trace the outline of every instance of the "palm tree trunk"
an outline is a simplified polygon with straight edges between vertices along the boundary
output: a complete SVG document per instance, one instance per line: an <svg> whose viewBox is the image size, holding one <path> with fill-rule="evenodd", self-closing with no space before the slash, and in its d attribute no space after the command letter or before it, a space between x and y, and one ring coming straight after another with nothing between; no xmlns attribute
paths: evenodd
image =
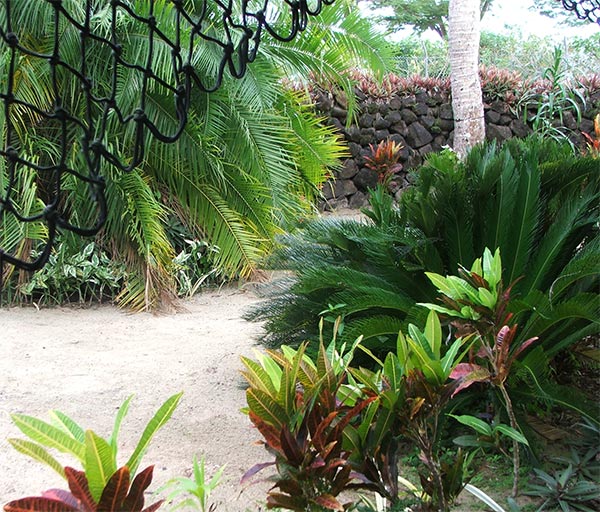
<svg viewBox="0 0 600 512"><path fill-rule="evenodd" d="M454 117L454 149L462 159L471 147L484 140L485 136L482 95L479 74L480 0L449 0L449 55L451 70L451 80L452 102Z"/></svg>

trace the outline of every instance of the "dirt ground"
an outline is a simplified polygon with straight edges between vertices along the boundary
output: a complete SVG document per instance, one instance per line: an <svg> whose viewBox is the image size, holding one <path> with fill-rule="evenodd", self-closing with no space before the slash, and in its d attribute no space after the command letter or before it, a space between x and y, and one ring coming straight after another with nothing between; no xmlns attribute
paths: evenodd
<svg viewBox="0 0 600 512"><path fill-rule="evenodd" d="M94 430L103 437L109 437L117 408L131 394L135 394L120 433L120 463L125 464L147 422L168 396L183 390L184 395L172 418L154 439L141 465L156 465L151 489L156 490L170 478L183 475L189 476L194 454L205 455L207 471L211 474L222 465L226 465L222 484L214 491L213 500L220 512L258 511L264 504L268 482L240 487L240 477L254 464L271 460L264 448L255 444L260 436L240 410L245 405L244 382L240 374L240 355L251 355L262 327L240 319L243 312L259 299L248 289L224 288L218 291L205 292L184 303L185 311L167 315L131 314L105 304L87 308L65 307L38 310L33 307L0 309L0 504L54 487L65 488L65 482L51 469L15 451L7 441L8 437L24 437L11 422L9 414L20 413L46 418L49 410L58 409L75 419L81 426Z"/></svg>

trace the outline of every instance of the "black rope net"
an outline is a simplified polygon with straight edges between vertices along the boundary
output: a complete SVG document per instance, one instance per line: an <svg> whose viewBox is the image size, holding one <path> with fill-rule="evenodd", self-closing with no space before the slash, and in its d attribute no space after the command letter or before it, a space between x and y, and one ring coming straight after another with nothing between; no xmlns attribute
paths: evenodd
<svg viewBox="0 0 600 512"><path fill-rule="evenodd" d="M288 42L306 28L308 20L332 0L0 0L0 97L3 103L0 118L3 142L0 154L0 280L3 262L25 270L37 270L47 262L59 228L80 235L96 235L106 220L107 209L102 172L108 164L126 172L141 164L150 139L172 144L182 133L187 121L190 100L195 88L210 93L219 88L226 72L235 78L243 77L249 64L255 60L261 39L266 34L279 41ZM96 204L93 218L82 219L64 199L65 190L74 179L88 188L91 203ZM151 118L147 109L148 95L158 89L173 96L172 110L163 115L172 120L166 129L164 119ZM45 240L33 255L25 243L29 229L42 229ZM155 67L157 52L169 52L170 69ZM35 180L37 198L22 197L26 180ZM48 97L31 97L31 82L38 80ZM125 111L123 99L128 95L135 95L135 108ZM107 73L111 80L94 81L99 68ZM142 47L129 44L134 37L144 38ZM127 146L116 134L123 134L128 133ZM76 38L75 44L65 45L65 38ZM77 48L78 52L66 52L66 47ZM7 233L18 233L11 239Z"/></svg>
<svg viewBox="0 0 600 512"><path fill-rule="evenodd" d="M594 22L600 25L600 0L562 0L563 6L566 10L574 13L578 19Z"/></svg>

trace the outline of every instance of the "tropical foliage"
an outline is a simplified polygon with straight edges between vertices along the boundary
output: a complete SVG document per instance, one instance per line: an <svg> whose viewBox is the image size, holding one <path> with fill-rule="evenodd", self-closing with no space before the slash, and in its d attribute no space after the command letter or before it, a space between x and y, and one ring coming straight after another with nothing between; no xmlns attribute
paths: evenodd
<svg viewBox="0 0 600 512"><path fill-rule="evenodd" d="M524 340L537 335L549 357L597 329L598 307L597 278L599 238L597 222L600 187L597 159L575 157L569 149L554 142L531 139L524 142L512 141L501 148L492 143L474 149L463 164L450 152L430 156L426 164L415 173L413 186L404 193L397 208L381 189L372 193L370 209L365 210L367 220L318 219L283 237L269 267L294 271L296 276L284 278L270 300L259 306L255 316L266 320L268 334L265 341L269 345L290 344L318 337L314 319L331 304L344 318L345 328L342 340L351 340L362 334L366 345L379 354L387 352L393 345L396 331L410 320L418 324L419 310L414 307L416 302L432 302L437 293L423 271L448 274L462 266L469 267L485 247L499 248L504 257L503 279L507 284L517 280L512 289L510 310L516 314Z"/></svg>
<svg viewBox="0 0 600 512"><path fill-rule="evenodd" d="M460 492L466 487L478 452L499 452L513 459L513 496L517 496L521 446L529 448L529 440L521 430L508 384L519 372L523 354L541 355L533 351L537 338L523 340L518 337L515 316L509 309L512 286L503 286L502 275L504 266L498 250L493 255L487 248L468 270L461 268L457 277L426 273L440 294L436 303L419 305L429 310L423 329L411 324L397 334L395 347L380 359L358 338L349 351L335 338L344 332L341 316L333 323L334 339L326 351L321 341L316 359L308 355L306 342L297 351L284 344L279 351L270 350L256 362L244 357L245 374L250 386L247 392L248 411L251 419L265 439L265 446L275 457L275 462L257 465L248 475L273 465L279 474L276 485L283 493L272 491L268 504L294 510L346 510L350 504L342 504L335 496L345 488L372 490L391 504L393 511L404 503L400 485L408 488L416 496L421 511L448 511ZM575 453L567 463L569 467L553 480L547 473L536 469L536 473L548 486L548 490L535 485L527 492L569 504L575 509L587 510L597 497L597 485L576 476L575 465L589 476L598 447L592 447L582 459ZM418 471L420 486L416 486L401 475L400 457L411 455L414 447L418 451L412 460ZM446 421L450 416L478 435L461 435L453 440L461 449L448 447L447 440L453 426ZM473 388L479 383L487 383L499 391L500 400L496 402ZM468 490L495 510L504 510L488 496L472 485ZM361 350L375 363L371 367L357 366L356 357ZM331 307L320 327L338 309ZM519 510L513 499L510 510ZM311 502L308 496L323 498ZM448 320L441 323L438 313Z"/></svg>
<svg viewBox="0 0 600 512"><path fill-rule="evenodd" d="M265 448L275 456L275 461L259 464L247 471L246 478L267 467L276 466L280 476L268 495L267 504L269 508L280 507L301 512L308 510L346 510L349 505L343 505L338 497L343 491L356 486L357 475L352 473L353 467L349 460L351 453L344 445L344 432L347 426L374 398L361 398L351 405L338 400L345 378L345 366L351 356L351 351L344 357L333 350L333 344L327 352L321 342L318 357L314 360L305 355L305 345L296 350L286 347L281 351L272 351L260 356L259 362L246 358L241 358L246 368L243 373L249 384L247 391L248 412L250 419L264 438Z"/></svg>
<svg viewBox="0 0 600 512"><path fill-rule="evenodd" d="M115 418L113 430L109 438L104 439L91 430L85 430L67 415L59 411L52 411L50 423L24 414L12 414L13 423L30 439L8 439L12 446L20 452L50 467L67 480L71 493L55 489L46 492L40 497L32 497L16 500L4 506L7 512L33 511L48 512L55 510L76 511L104 511L117 512L125 509L140 512L144 507L144 491L151 484L153 467L149 467L135 475L151 440L159 429L170 419L181 398L182 392L167 399L146 425L134 450L124 466L117 468L118 437L122 422L128 411L131 395L120 407ZM51 452L53 450L74 457L81 465L83 470L62 466ZM149 512L159 508L161 501L144 509Z"/></svg>
<svg viewBox="0 0 600 512"><path fill-rule="evenodd" d="M258 361L243 358L246 369L244 373L250 385L247 391L248 414L264 438L265 448L276 457L274 462L258 464L248 472L248 477L267 467L275 467L279 475L267 501L269 508L282 507L291 510L346 510L352 503L342 504L337 497L342 490L352 488L373 491L397 508L403 501L400 484L413 490L423 511L447 511L468 481L468 469L476 453L443 447L443 439L447 434L446 414L464 401L456 394L468 384L460 374L461 361L481 346L482 340L475 331L463 336L457 331L445 338L444 329L436 312L430 308L424 329L409 325L406 333L398 333L396 349L381 360L357 340L348 351L343 343L338 353L334 346L341 319L334 323L334 342L325 350L322 341L315 359L306 353L306 343L296 350L284 345L280 350L258 355ZM454 418L484 434L502 433L516 442L527 444L527 440L517 429L502 425L492 428L488 423L472 416L462 415ZM416 487L400 474L400 457L414 454L421 486ZM353 359L360 349L375 361L375 370L357 367ZM472 274L481 268L482 262L480 258ZM488 253L484 258L487 265L490 259ZM488 449L483 443L477 448Z"/></svg>
<svg viewBox="0 0 600 512"><path fill-rule="evenodd" d="M177 145L148 142L147 158L141 166L124 175L108 167L102 170L107 179L109 217L100 242L113 258L125 263L128 275L118 300L137 309L153 307L172 296L176 286L173 276L175 246L183 241L174 239L168 227L174 218L186 227L189 239L203 241L218 249L211 254L213 264L229 276L249 276L283 224L309 208L304 199L314 198L319 187L345 150L330 128L320 125L301 94L287 92L280 83L283 76L306 77L309 72L341 80L349 90L350 81L341 75L349 68L363 61L371 69L382 70L387 54L379 36L343 2L336 2L294 42L294 47L274 42L265 34L261 52L243 80L226 79L220 90L211 94L193 93L190 121ZM50 3L28 0L14 2L14 25L33 50L45 53L52 47ZM47 70L37 59L20 59L15 88L19 96L33 102L40 110L48 110L52 101L52 89ZM21 146L52 160L58 158L47 129L26 116L16 121ZM145 54L148 40L134 18L120 17L117 29L124 39L123 58L134 61L137 54ZM175 122L170 116L172 98L159 88L150 89L146 104L147 114L167 132ZM45 233L35 224L31 233L23 233L23 227L10 225L2 234L3 247L26 254ZM67 199L77 221L83 222L93 216L84 185L70 175L62 187L70 192ZM65 27L61 40L61 55L77 68L80 41L74 27ZM70 112L81 114L78 83L66 74L60 76L60 87ZM36 177L23 175L18 184L19 196L14 199L26 208L41 209L35 199ZM109 56L99 47L96 65L88 68L100 91L110 83ZM112 149L126 156L132 135L115 121L110 130ZM125 112L136 106L138 87L123 87L118 100ZM154 65L159 75L170 68L170 51L157 46ZM218 55L202 47L197 56L198 65L214 70ZM156 12L158 25L169 31L170 7L166 5ZM106 11L99 7L92 19L95 30L105 30ZM138 77L130 70L124 70L119 83L137 84ZM80 3L71 1L64 7L81 17ZM78 144L72 144L68 161L76 163ZM143 15L144 3L135 5ZM70 239L76 249L79 241Z"/></svg>

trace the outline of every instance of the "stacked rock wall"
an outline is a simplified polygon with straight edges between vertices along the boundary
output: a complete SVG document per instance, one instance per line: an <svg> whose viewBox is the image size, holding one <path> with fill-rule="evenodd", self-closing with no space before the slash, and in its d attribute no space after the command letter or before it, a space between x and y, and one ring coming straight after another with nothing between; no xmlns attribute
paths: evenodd
<svg viewBox="0 0 600 512"><path fill-rule="evenodd" d="M344 161L342 168L334 172L334 178L323 186L323 200L320 205L321 209L329 210L343 207L360 208L367 203L369 189L374 188L378 181L378 174L367 167L365 157L372 156L372 147L385 140L391 140L402 145L400 156L400 169L389 183L391 193L398 194L409 184L409 170L419 166L427 153L440 151L445 146L452 146L454 123L449 91L424 91L411 94L393 94L386 100L370 98L357 89L357 112L352 123L347 126L348 108L343 96L319 89L313 93L313 100L319 114L325 116L329 124L336 126L349 146L350 158ZM484 110L487 139L502 142L513 137L524 138L532 132L531 125L522 118L532 119L535 111L528 112L527 116L519 116L515 105L496 98L486 98L484 93ZM567 111L563 116L562 125L571 131L575 143L584 146L580 132L594 133L593 119L600 109L600 91L596 91L582 109L582 122L578 124L573 114Z"/></svg>

